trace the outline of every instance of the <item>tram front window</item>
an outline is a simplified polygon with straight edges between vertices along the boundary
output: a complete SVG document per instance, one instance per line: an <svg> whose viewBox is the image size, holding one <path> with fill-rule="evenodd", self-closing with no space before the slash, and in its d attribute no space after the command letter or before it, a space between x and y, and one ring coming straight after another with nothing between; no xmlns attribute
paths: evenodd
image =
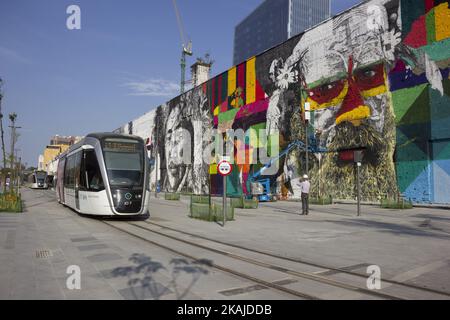
<svg viewBox="0 0 450 320"><path fill-rule="evenodd" d="M108 174L109 182L112 187L132 187L142 184L143 174L143 145L137 141L122 139L106 139L104 147L104 153L105 163Z"/></svg>
<svg viewBox="0 0 450 320"><path fill-rule="evenodd" d="M36 174L36 179L38 184L42 184L42 186L45 182L46 177L46 173L39 172L37 173Z"/></svg>

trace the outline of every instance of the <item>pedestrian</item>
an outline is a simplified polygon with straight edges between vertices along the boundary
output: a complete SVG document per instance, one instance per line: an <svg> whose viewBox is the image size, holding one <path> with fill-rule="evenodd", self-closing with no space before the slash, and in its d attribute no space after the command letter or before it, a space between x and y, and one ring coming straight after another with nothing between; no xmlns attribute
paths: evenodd
<svg viewBox="0 0 450 320"><path fill-rule="evenodd" d="M309 177L305 174L302 181L299 185L301 189L302 210L302 214L300 215L308 215L309 211L309 198L310 186Z"/></svg>

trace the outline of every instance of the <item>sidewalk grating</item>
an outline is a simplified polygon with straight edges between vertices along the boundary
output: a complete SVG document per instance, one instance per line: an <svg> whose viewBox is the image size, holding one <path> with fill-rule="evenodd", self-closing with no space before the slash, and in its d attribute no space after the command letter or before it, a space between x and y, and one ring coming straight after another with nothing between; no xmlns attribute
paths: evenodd
<svg viewBox="0 0 450 320"><path fill-rule="evenodd" d="M36 258L41 259L46 259L53 256L53 254L51 250L47 250L46 249L42 250L37 250L36 253Z"/></svg>

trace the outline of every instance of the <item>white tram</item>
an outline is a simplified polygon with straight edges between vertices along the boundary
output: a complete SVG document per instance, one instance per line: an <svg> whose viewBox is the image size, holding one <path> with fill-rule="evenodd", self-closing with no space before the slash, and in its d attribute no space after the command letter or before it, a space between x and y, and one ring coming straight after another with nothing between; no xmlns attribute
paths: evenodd
<svg viewBox="0 0 450 320"><path fill-rule="evenodd" d="M47 172L38 170L36 171L35 171L31 174L29 180L30 178L31 188L34 189L48 189L47 174Z"/></svg>
<svg viewBox="0 0 450 320"><path fill-rule="evenodd" d="M149 165L144 142L140 137L109 133L94 133L88 135L68 150L59 158L56 185L57 198L59 202L83 214L106 216L122 215L140 215L148 213L149 187Z"/></svg>

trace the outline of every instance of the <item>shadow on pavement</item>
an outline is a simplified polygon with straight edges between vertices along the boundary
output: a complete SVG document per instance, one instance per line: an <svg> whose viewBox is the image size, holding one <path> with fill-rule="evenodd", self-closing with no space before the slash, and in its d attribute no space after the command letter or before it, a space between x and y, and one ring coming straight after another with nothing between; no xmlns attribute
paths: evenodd
<svg viewBox="0 0 450 320"><path fill-rule="evenodd" d="M144 254L139 254L135 253L128 259L134 264L129 266L116 268L111 271L112 277L127 277L129 288L125 289L120 292L126 299L138 300L149 299L147 298L158 300L164 295L171 293L175 293L177 301L183 299L190 291L201 276L209 273L207 268L212 266L212 261L205 259L194 261L190 261L183 258L175 258L170 261L168 268L161 263ZM168 285L165 286L158 282L155 277L158 272L163 270L170 270L171 279ZM190 275L191 279L188 285L183 287L178 284L179 277L184 274Z"/></svg>
<svg viewBox="0 0 450 320"><path fill-rule="evenodd" d="M421 236L434 238L441 239L450 240L450 235L442 235L431 232L430 231L422 230L416 228L403 225L367 220L358 220L353 219L344 221L323 220L326 222L348 226L366 227L376 229L377 231L389 233L396 235L404 235ZM441 231L436 229L434 230Z"/></svg>

